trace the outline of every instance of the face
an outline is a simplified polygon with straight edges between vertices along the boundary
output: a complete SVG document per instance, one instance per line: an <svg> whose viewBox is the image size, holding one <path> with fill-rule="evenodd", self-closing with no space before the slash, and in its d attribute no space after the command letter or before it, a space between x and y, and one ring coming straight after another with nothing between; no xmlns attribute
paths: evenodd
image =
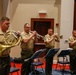
<svg viewBox="0 0 76 75"><path fill-rule="evenodd" d="M1 23L1 28L3 32L6 32L9 28L9 26L10 22L6 20L5 21Z"/></svg>
<svg viewBox="0 0 76 75"><path fill-rule="evenodd" d="M24 31L28 33L29 33L30 29L30 27L31 26L27 25L24 27Z"/></svg>
<svg viewBox="0 0 76 75"><path fill-rule="evenodd" d="M49 29L48 32L49 35L53 35L53 30L51 29Z"/></svg>
<svg viewBox="0 0 76 75"><path fill-rule="evenodd" d="M76 36L76 31L72 31L74 32L72 33L75 38Z"/></svg>

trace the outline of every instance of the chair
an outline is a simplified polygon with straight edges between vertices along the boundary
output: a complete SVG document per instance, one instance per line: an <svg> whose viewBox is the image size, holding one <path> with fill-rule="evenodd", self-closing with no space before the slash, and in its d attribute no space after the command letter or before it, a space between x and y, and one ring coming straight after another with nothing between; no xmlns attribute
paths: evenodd
<svg viewBox="0 0 76 75"><path fill-rule="evenodd" d="M72 50L63 50L57 55L57 65L56 65L56 70L58 67L58 65L60 66L60 69L61 69L61 66L60 65L62 65L63 68L62 68L62 70L64 72L67 63L69 66L70 62L68 58L69 57L69 55L71 53ZM59 65L59 64L61 64Z"/></svg>
<svg viewBox="0 0 76 75"><path fill-rule="evenodd" d="M20 69L16 67L16 65L13 58L11 56L10 58L10 65L12 63L14 65L11 65L10 70L10 75L14 75L15 72L17 72L17 75L19 75L19 73Z"/></svg>
<svg viewBox="0 0 76 75"><path fill-rule="evenodd" d="M34 59L38 58L38 62L33 62L31 63L31 67L33 67L33 69L32 73L35 74L35 75L40 73L41 72L37 71L37 66L41 66L43 72L44 72L42 67L43 63L41 61L40 63L39 56L47 49L41 49L37 51L29 58L24 60L26 62L32 60L34 61Z"/></svg>

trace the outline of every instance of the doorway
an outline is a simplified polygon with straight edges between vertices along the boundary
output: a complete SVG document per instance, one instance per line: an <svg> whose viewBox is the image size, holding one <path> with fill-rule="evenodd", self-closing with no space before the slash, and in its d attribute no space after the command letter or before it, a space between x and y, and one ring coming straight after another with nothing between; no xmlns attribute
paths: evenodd
<svg viewBox="0 0 76 75"><path fill-rule="evenodd" d="M47 34L48 28L50 28L54 29L54 19L52 18L31 18L31 29L32 31L35 30L39 33L37 34L43 35L41 36L45 36ZM35 51L42 48L45 48L45 44L43 39L41 38L39 38L37 43L35 43L34 50Z"/></svg>
<svg viewBox="0 0 76 75"><path fill-rule="evenodd" d="M54 29L54 19L46 18L31 18L31 30L36 30L38 34L43 35L41 36L45 36L47 34L48 28L50 28ZM43 40L41 39L37 42L42 43L43 43Z"/></svg>

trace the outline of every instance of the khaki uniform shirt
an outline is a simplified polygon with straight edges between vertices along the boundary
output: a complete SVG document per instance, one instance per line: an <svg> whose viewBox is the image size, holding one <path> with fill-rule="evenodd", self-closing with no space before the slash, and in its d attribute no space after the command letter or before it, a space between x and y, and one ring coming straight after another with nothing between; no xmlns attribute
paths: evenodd
<svg viewBox="0 0 76 75"><path fill-rule="evenodd" d="M28 49L29 50L33 50L34 46L34 37L26 43L22 42L21 43L21 49L24 50ZM30 33L27 33L23 31L23 32L21 33L22 39L27 39L33 34L29 32Z"/></svg>
<svg viewBox="0 0 76 75"><path fill-rule="evenodd" d="M76 40L76 37L70 36L69 40L69 44L70 43ZM72 48L75 50L76 50L76 44L74 44Z"/></svg>
<svg viewBox="0 0 76 75"><path fill-rule="evenodd" d="M46 43L46 47L49 48L54 48L55 44L55 39L53 40L49 43L50 44ZM52 39L53 37L48 34L46 36L45 34L44 41L45 42L46 42Z"/></svg>
<svg viewBox="0 0 76 75"><path fill-rule="evenodd" d="M10 51L10 49L8 49L4 51L2 51L1 47L0 50L0 58L1 56L5 56L9 55ZM4 39L4 35L5 33L1 31L1 28L0 30L0 44L5 44Z"/></svg>

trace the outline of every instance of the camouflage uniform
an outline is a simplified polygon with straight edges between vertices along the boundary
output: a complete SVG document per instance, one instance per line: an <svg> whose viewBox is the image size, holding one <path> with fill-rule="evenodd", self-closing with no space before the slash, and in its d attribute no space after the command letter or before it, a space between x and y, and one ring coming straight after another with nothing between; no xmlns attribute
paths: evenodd
<svg viewBox="0 0 76 75"><path fill-rule="evenodd" d="M28 40L30 41L26 43L22 42L21 43L21 50L22 48L21 52L21 56L22 60L27 59L32 56L33 52L34 44L34 37L30 40ZM29 73L31 70L30 66L31 66L32 61L24 62L23 60L22 66L21 75L29 75ZM29 32L30 33L23 32L21 33L22 39L27 39L33 34Z"/></svg>
<svg viewBox="0 0 76 75"><path fill-rule="evenodd" d="M46 68L45 69L46 75L51 75L52 73L52 68L53 60L53 56L51 57L46 58ZM49 49L50 49L54 48L55 44L55 39L53 40L48 44L45 45L47 49L46 52L47 53ZM46 36L45 34L44 42L46 42L52 39L53 37L48 34ZM50 67L49 68L49 66L50 66Z"/></svg>
<svg viewBox="0 0 76 75"><path fill-rule="evenodd" d="M72 73L76 73L76 63L75 65L76 61L76 44L74 44L72 48L73 48L73 50L70 55L70 69ZM69 39L69 43L70 43L76 40L76 37L71 36Z"/></svg>
<svg viewBox="0 0 76 75"><path fill-rule="evenodd" d="M7 50L2 53L4 54L2 54L0 49L0 75L9 75L10 67L10 59L9 52L10 54L10 49L7 49ZM4 36L5 32L4 34L0 29L0 43L2 44L3 43L4 45L4 38L3 40Z"/></svg>

